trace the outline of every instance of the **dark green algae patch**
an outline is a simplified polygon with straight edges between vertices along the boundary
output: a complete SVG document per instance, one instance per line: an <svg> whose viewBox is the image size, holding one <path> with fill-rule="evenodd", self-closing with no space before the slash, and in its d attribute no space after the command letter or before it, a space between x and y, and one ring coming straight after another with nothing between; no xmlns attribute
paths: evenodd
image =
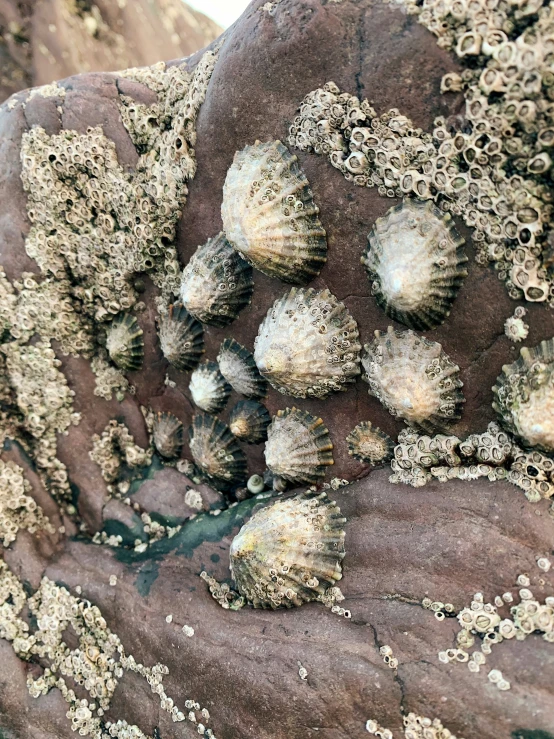
<svg viewBox="0 0 554 739"><path fill-rule="evenodd" d="M514 731L511 735L512 739L554 739L554 734L541 730L532 730L520 729Z"/></svg>

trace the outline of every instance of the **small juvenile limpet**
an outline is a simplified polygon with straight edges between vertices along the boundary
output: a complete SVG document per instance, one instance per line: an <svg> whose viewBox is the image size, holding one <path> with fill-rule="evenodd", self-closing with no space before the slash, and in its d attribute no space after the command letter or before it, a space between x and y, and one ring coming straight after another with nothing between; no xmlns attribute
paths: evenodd
<svg viewBox="0 0 554 739"><path fill-rule="evenodd" d="M153 439L155 448L161 456L168 459L172 459L180 455L183 445L183 425L181 421L171 413L167 412L159 412L155 418L153 428Z"/></svg>
<svg viewBox="0 0 554 739"><path fill-rule="evenodd" d="M222 410L226 404L231 392L231 387L222 375L216 362L206 361L200 365L192 372L190 380L189 388L193 402L200 408L209 413L217 413Z"/></svg>
<svg viewBox="0 0 554 739"><path fill-rule="evenodd" d="M230 384L235 391L249 398L259 399L267 396L267 382L261 375L257 367L252 354L243 346L234 339L226 338L220 348L217 359L221 373Z"/></svg>
<svg viewBox="0 0 554 739"><path fill-rule="evenodd" d="M373 465L387 461L392 457L394 450L394 443L391 438L377 427L375 427L369 422L362 422L355 427L346 438L349 455L359 460Z"/></svg>
<svg viewBox="0 0 554 739"><path fill-rule="evenodd" d="M247 467L246 458L236 439L226 424L209 414L201 413L195 416L189 432L190 440L190 449L195 463L202 472L217 486L226 488L234 484L239 484L246 481L247 475Z"/></svg>
<svg viewBox="0 0 554 739"><path fill-rule="evenodd" d="M113 320L107 331L106 338L106 348L111 359L119 368L130 371L140 370L142 366L144 357L144 346L143 331L140 327L136 318L130 314L126 313L117 315Z"/></svg>
<svg viewBox="0 0 554 739"><path fill-rule="evenodd" d="M242 400L235 405L231 412L229 420L229 427L232 433L239 439L248 443L254 444L263 441L267 438L267 429L271 421L270 415L264 405L254 400Z"/></svg>
<svg viewBox="0 0 554 739"><path fill-rule="evenodd" d="M181 371L191 370L197 366L204 351L204 340L202 324L188 312L181 303L176 303L169 306L168 313L159 320L159 336L161 348L164 356L172 366Z"/></svg>

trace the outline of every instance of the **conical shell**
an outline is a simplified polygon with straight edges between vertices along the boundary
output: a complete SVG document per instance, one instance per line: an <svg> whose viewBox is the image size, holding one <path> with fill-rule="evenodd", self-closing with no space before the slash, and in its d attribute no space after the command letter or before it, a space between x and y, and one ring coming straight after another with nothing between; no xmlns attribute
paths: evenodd
<svg viewBox="0 0 554 739"><path fill-rule="evenodd" d="M294 497L280 500L256 512L235 537L230 548L230 569L239 592L256 608L271 608L300 606L304 603L321 599L326 590L342 578L341 562L344 557L345 521L337 505L328 499L325 492L315 497L303 493Z"/></svg>
<svg viewBox="0 0 554 739"><path fill-rule="evenodd" d="M121 369L132 371L141 369L144 357L144 348L143 331L140 327L135 317L130 314L119 314L115 317L107 331L106 342L106 348L112 361Z"/></svg>
<svg viewBox="0 0 554 739"><path fill-rule="evenodd" d="M377 427L375 427L369 422L362 422L356 426L346 438L348 449L348 453L355 458L369 464L376 464L387 461L391 458L394 450L394 443L391 438Z"/></svg>
<svg viewBox="0 0 554 739"><path fill-rule="evenodd" d="M189 388L193 402L200 408L208 413L217 413L222 410L226 404L231 392L231 387L222 375L216 362L206 361L200 365L192 372L190 380Z"/></svg>
<svg viewBox="0 0 554 739"><path fill-rule="evenodd" d="M554 337L530 349L525 347L521 349L520 356L513 364L504 365L493 389L494 396L493 405L503 426L524 442L525 446L537 448L548 453L554 452Z"/></svg>
<svg viewBox="0 0 554 739"><path fill-rule="evenodd" d="M261 375L255 363L253 355L243 346L233 339L225 339L221 345L217 359L221 373L230 384L235 391L249 398L264 398L267 393L267 382Z"/></svg>
<svg viewBox="0 0 554 739"><path fill-rule="evenodd" d="M161 348L165 357L172 366L181 371L191 370L197 366L204 351L204 338L202 324L188 312L182 304L178 303L169 306L168 313L160 319L159 328L159 336Z"/></svg>
<svg viewBox="0 0 554 739"><path fill-rule="evenodd" d="M325 476L326 467L335 463L332 452L333 447L328 430L321 419L293 407L293 409L279 410L268 429L268 438L265 448L265 457L267 466L274 475L290 482L315 484Z"/></svg>
<svg viewBox="0 0 554 739"><path fill-rule="evenodd" d="M226 488L236 484L246 483L247 467L246 458L236 439L226 425L211 415L200 413L195 416L189 432L190 438L190 451L197 466L217 488L222 487Z"/></svg>
<svg viewBox="0 0 554 739"><path fill-rule="evenodd" d="M183 271L180 294L184 306L190 313L203 323L219 327L225 327L234 320L245 306L250 304L253 290L252 268L230 245L222 231L217 237L208 240L205 245L199 247Z"/></svg>
<svg viewBox="0 0 554 739"><path fill-rule="evenodd" d="M258 402L253 400L242 400L235 405L231 412L229 422L229 427L232 433L239 439L248 443L258 443L267 439L267 429L271 421L269 414L265 406Z"/></svg>
<svg viewBox="0 0 554 739"><path fill-rule="evenodd" d="M158 413L155 419L153 429L153 439L155 448L162 457L172 459L180 455L183 445L183 425L177 417L167 411L162 413Z"/></svg>
<svg viewBox="0 0 554 739"><path fill-rule="evenodd" d="M460 389L463 384L459 378L459 369L444 352L440 344L418 336L412 331L395 331L390 326L385 334L375 330L375 340L364 348L367 353L361 361L367 374L363 377L369 382L371 394L378 398L391 414L404 419L408 424L430 432L443 427L460 417L461 404L465 401Z"/></svg>
<svg viewBox="0 0 554 739"><path fill-rule="evenodd" d="M369 245L361 261L365 266L377 301L388 316L412 328L419 329L433 328L441 324L449 314L451 305L467 273L463 265L467 260L463 247L464 241L456 231L450 214L441 212L431 201L421 201L405 199L402 203L390 209L384 217L378 219L368 237Z"/></svg>
<svg viewBox="0 0 554 739"><path fill-rule="evenodd" d="M308 181L299 166L297 158L278 140L262 144L258 142L236 153L233 163L228 172L223 191L222 216L224 230L231 244L242 256L261 272L289 283L305 285L318 274L326 260L327 247L326 234L318 218L319 209L315 205Z"/></svg>
<svg viewBox="0 0 554 739"><path fill-rule="evenodd" d="M323 398L333 391L346 390L346 385L354 380L360 373L360 353L361 349L357 324L343 304L327 290L317 291L313 289L292 288L289 292L275 302L262 323L255 341L254 358L260 372L281 393L295 397L312 397Z"/></svg>

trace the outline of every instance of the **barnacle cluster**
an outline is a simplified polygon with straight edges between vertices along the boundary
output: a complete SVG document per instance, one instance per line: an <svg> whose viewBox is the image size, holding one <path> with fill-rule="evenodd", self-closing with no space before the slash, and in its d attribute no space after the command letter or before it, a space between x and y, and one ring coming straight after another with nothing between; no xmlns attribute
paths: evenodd
<svg viewBox="0 0 554 739"><path fill-rule="evenodd" d="M108 361L108 355L106 349L100 349L96 355L91 359L91 368L96 377L94 394L107 400L111 400L113 393L118 401L123 401L126 391L134 395L135 389L129 382L120 370Z"/></svg>
<svg viewBox="0 0 554 739"><path fill-rule="evenodd" d="M29 483L25 478L22 468L10 461L6 462L0 460L0 540L5 548L14 541L20 528L33 533L39 530L55 531L40 507L29 494L31 487Z"/></svg>
<svg viewBox="0 0 554 739"><path fill-rule="evenodd" d="M129 490L129 480L123 478L135 468L151 465L153 452L151 448L145 450L135 444L134 439L126 426L112 419L100 436L96 434L92 437L93 446L88 456L100 467L102 476L108 484L107 489L109 494L115 497L121 497Z"/></svg>
<svg viewBox="0 0 554 739"><path fill-rule="evenodd" d="M492 262L513 299L554 302L554 252L551 244L552 190L548 179L552 164L551 149L554 142L554 111L551 63L554 8L542 0L526 0L514 3L473 3L462 0L423 0L402 0L401 4L418 16L419 21L438 37L440 47L454 50L465 69L462 74L450 73L443 78L441 91L462 90L466 99L465 120L459 127L437 117L432 132L423 132L395 108L379 116L368 102L340 91L332 82L310 93L301 104L300 111L290 130L289 143L301 149L324 154L346 177L361 186L377 186L381 195L400 197L407 195L434 200L441 209L460 216L472 230L479 263Z"/></svg>
<svg viewBox="0 0 554 739"><path fill-rule="evenodd" d="M432 719L411 712L403 717L404 731L404 735L405 739L457 739L457 737L444 727L442 723L438 718ZM366 722L366 729L369 733L378 737L378 739L393 739L393 734L391 730L384 728L376 721L372 719Z"/></svg>

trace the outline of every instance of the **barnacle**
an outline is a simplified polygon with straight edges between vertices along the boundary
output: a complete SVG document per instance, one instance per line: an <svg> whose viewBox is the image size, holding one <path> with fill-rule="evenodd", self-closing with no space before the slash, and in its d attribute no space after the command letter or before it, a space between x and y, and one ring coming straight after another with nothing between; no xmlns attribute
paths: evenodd
<svg viewBox="0 0 554 739"><path fill-rule="evenodd" d="M449 314L451 305L467 273L463 266L467 259L462 247L464 241L455 230L451 216L442 212L431 203L405 198L400 205L394 207L382 218L377 219L368 238L369 244L362 259L368 274L376 300L388 316L412 328L419 329L432 328L442 323Z"/></svg>
<svg viewBox="0 0 554 739"><path fill-rule="evenodd" d="M200 408L209 413L217 413L222 410L226 404L231 392L231 387L221 373L216 362L206 361L200 365L192 372L190 380L189 388L193 402Z"/></svg>
<svg viewBox="0 0 554 739"><path fill-rule="evenodd" d="M234 339L225 339L220 348L217 359L221 373L231 385L235 391L247 397L259 399L264 397L267 393L267 381L261 376L251 353Z"/></svg>
<svg viewBox="0 0 554 739"><path fill-rule="evenodd" d="M315 496L303 493L285 500L278 500L255 513L234 538L230 548L230 568L237 587L242 596L256 608L294 607L310 601L321 600L325 594L342 576L341 562L344 557L345 521L337 505L328 499L325 492Z"/></svg>
<svg viewBox="0 0 554 739"><path fill-rule="evenodd" d="M258 443L267 439L267 428L271 421L269 414L264 405L254 400L241 400L234 407L231 412L229 420L229 427L232 433L239 439L248 443Z"/></svg>
<svg viewBox="0 0 554 739"><path fill-rule="evenodd" d="M285 394L295 397L314 397L323 398L333 391L345 390L348 383L353 382L360 371L359 365L361 348L357 324L343 304L327 290L318 291L311 288L292 288L288 293L274 302L261 325L255 342L254 357L259 370L274 388Z"/></svg>
<svg viewBox="0 0 554 739"><path fill-rule="evenodd" d="M166 412L156 414L153 426L153 441L156 449L161 456L165 458L171 459L179 456L183 446L183 425L179 419L171 413Z"/></svg>
<svg viewBox="0 0 554 739"><path fill-rule="evenodd" d="M319 209L315 206L309 184L296 159L280 141L264 143L257 142L237 153L227 175L223 192L222 216L225 233L233 247L252 265L269 276L279 278L286 282L303 285L318 274L326 260L326 235L318 217Z"/></svg>
<svg viewBox="0 0 554 739"><path fill-rule="evenodd" d="M141 369L144 357L144 345L143 332L138 323L135 317L129 314L119 314L112 322L107 332L106 339L106 346L111 360L119 367L125 370L132 371Z"/></svg>
<svg viewBox="0 0 554 739"><path fill-rule="evenodd" d="M203 328L200 322L189 313L183 305L177 303L169 306L167 314L161 317L158 330L161 348L165 357L172 366L181 371L191 370L197 366L204 351L204 341Z"/></svg>
<svg viewBox="0 0 554 739"><path fill-rule="evenodd" d="M494 396L493 405L503 426L521 440L526 446L535 447L546 452L554 452L554 338L545 341L533 348L522 347L520 357L512 364L504 365L493 389Z"/></svg>
<svg viewBox="0 0 554 739"><path fill-rule="evenodd" d="M460 417L460 406L465 400L460 390L462 383L459 377L459 369L444 352L440 344L418 336L412 330L396 331L390 326L385 335L376 330L374 341L365 347L367 353L362 362L370 388L369 392L380 400L392 415L402 418L411 425L427 430L439 429Z"/></svg>
<svg viewBox="0 0 554 739"><path fill-rule="evenodd" d="M189 432L190 438L190 449L195 463L215 486L226 487L246 481L247 473L246 458L235 437L231 432L228 426L212 416L201 412L195 416Z"/></svg>
<svg viewBox="0 0 554 739"><path fill-rule="evenodd" d="M526 309L519 305L514 311L514 315L507 318L504 325L506 336L515 343L517 343L527 338L529 331L529 327L522 319L527 313Z"/></svg>
<svg viewBox="0 0 554 739"><path fill-rule="evenodd" d="M316 483L325 476L326 467L335 463L332 452L333 447L328 430L321 419L294 407L279 411L268 428L268 438L265 448L266 465L275 477L274 488L280 479L294 483Z"/></svg>
<svg viewBox="0 0 554 739"><path fill-rule="evenodd" d="M387 461L392 455L394 448L394 444L389 436L369 422L362 422L356 426L346 438L349 454L359 460L371 464L376 464Z"/></svg>
<svg viewBox="0 0 554 739"><path fill-rule="evenodd" d="M232 322L243 308L251 303L253 289L252 268L233 248L226 239L225 234L222 232L198 248L183 271L180 292L182 302L188 311L201 322L222 328Z"/></svg>

